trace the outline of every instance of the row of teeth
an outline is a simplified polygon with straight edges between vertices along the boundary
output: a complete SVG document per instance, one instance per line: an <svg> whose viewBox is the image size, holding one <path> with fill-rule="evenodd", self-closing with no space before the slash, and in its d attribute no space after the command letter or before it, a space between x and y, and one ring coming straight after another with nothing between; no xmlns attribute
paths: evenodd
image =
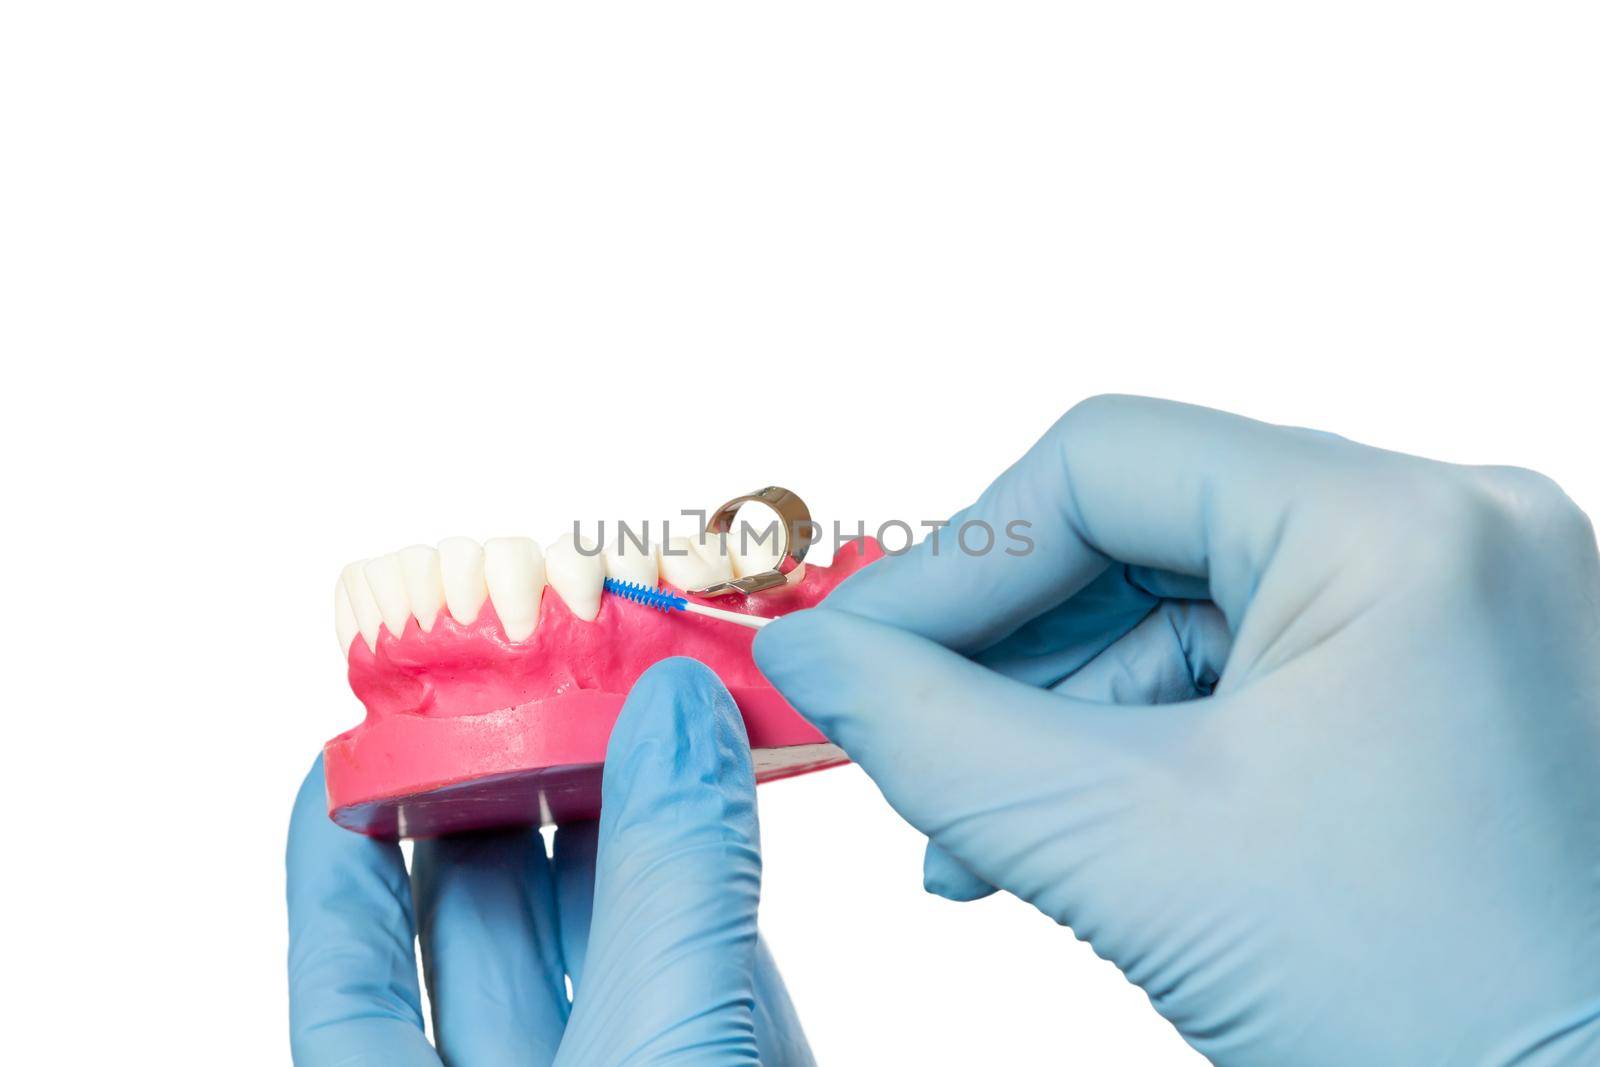
<svg viewBox="0 0 1600 1067"><path fill-rule="evenodd" d="M423 632L430 632L441 613L447 611L458 623L471 624L490 600L509 640L522 642L537 629L543 592L548 584L577 618L592 622L599 613L603 578L610 577L655 588L661 578L682 589L695 589L772 568L778 557L763 544L751 544L746 552L721 537L672 538L665 551L624 540L620 545L584 554L569 533L543 551L532 538L494 538L480 544L466 537L447 538L434 547L415 545L378 558L352 563L343 569L335 591L335 622L341 650L347 653L358 635L375 652L381 626L398 638L413 617Z"/></svg>

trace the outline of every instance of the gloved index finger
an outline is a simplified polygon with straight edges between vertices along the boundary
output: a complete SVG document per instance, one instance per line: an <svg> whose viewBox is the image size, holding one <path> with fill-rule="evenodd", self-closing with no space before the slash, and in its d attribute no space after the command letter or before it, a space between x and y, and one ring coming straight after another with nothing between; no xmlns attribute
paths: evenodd
<svg viewBox="0 0 1600 1067"><path fill-rule="evenodd" d="M1112 561L1209 579L1213 596L1234 625L1270 556L1292 503L1318 475L1339 469L1338 450L1360 448L1336 438L1271 425L1199 407L1137 397L1106 396L1080 403L940 532L901 555L884 559L849 579L827 599L828 606L902 628L966 654L977 653L1088 586Z"/></svg>

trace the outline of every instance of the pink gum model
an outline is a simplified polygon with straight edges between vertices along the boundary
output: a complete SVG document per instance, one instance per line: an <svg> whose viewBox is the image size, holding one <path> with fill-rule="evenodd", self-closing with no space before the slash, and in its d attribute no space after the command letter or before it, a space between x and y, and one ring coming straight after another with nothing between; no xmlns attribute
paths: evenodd
<svg viewBox="0 0 1600 1067"><path fill-rule="evenodd" d="M600 804L600 772L609 735L631 684L653 663L673 655L690 656L710 666L726 684L745 718L759 782L780 779L845 763L845 756L793 710L762 677L751 658L752 630L682 612L665 613L607 594L593 623L576 619L559 597L546 590L535 634L523 642L509 642L490 602L465 626L443 611L427 634L412 617L399 637L382 628L374 650L358 639L349 653L348 681L367 711L365 722L326 743L324 757L330 816L342 826L377 837L421 837L504 825L549 823L596 817ZM844 579L883 554L874 541L842 545L830 567L809 566L795 585L742 598L719 598L705 603L751 614L777 616L816 605Z"/></svg>

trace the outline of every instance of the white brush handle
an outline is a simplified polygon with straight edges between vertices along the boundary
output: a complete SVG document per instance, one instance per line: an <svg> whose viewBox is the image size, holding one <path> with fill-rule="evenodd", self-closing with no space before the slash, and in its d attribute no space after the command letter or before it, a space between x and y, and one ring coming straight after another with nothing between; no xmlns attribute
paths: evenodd
<svg viewBox="0 0 1600 1067"><path fill-rule="evenodd" d="M714 608L691 602L686 602L684 610L701 615L722 620L753 629L759 629L771 622L771 618L750 615Z"/></svg>

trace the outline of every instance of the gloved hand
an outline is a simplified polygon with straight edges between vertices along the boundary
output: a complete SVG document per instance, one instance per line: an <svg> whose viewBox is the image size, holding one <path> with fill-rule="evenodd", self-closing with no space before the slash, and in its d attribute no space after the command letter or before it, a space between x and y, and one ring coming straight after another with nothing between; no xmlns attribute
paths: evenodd
<svg viewBox="0 0 1600 1067"><path fill-rule="evenodd" d="M928 541L849 580L821 607L769 625L755 643L757 663L793 704L862 766L901 815L931 839L925 878L932 889L965 899L996 885L1033 903L1120 967L1195 1048L1222 1066L1600 1064L1600 566L1589 521L1550 481L1523 470L1450 466L1172 403L1108 396L1078 406L944 531L937 555ZM983 519L1000 535L993 553L967 556L955 547L956 528ZM1008 556L1007 523L1030 521L1031 553Z"/></svg>
<svg viewBox="0 0 1600 1067"><path fill-rule="evenodd" d="M551 860L532 829L417 842L409 880L399 848L345 831L327 817L321 763L313 766L296 803L287 846L292 1050L300 1067L476 1067L631 1064L812 1065L812 1058L773 961L756 934L760 863L752 762L743 723L727 691L705 666L676 658L651 667L633 688L609 742L600 822L558 828ZM438 1049L424 1038L414 951L413 899ZM575 994L570 1004L563 983L568 975Z"/></svg>

